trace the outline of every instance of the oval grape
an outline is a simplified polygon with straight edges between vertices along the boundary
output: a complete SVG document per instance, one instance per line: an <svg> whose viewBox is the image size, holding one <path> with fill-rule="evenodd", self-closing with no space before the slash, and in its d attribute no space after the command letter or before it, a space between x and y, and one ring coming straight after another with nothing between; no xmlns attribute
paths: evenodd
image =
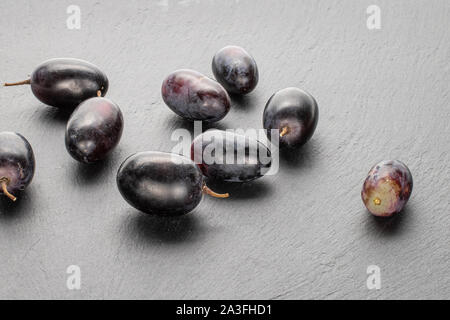
<svg viewBox="0 0 450 320"><path fill-rule="evenodd" d="M270 168L272 160L270 150L262 143L254 139L234 133L221 130L209 130L195 138L191 146L191 159L195 161L202 172L205 176L213 180L231 182L247 182L262 177Z"/></svg>
<svg viewBox="0 0 450 320"><path fill-rule="evenodd" d="M409 169L403 162L396 160L387 160L379 163L373 166L364 182L361 194L362 199L366 207L373 215L381 217L389 217L401 211L409 200L413 186L413 181L411 173Z"/></svg>
<svg viewBox="0 0 450 320"><path fill-rule="evenodd" d="M263 115L263 125L266 130L269 140L272 140L271 134L271 129L277 129L279 133L279 143L280 147L296 147L305 144L312 136L316 128L318 122L319 112L317 103L313 97L308 93L298 88L286 88L274 93L268 101L265 107Z"/></svg>
<svg viewBox="0 0 450 320"><path fill-rule="evenodd" d="M25 189L30 183L34 175L35 167L35 160L32 148L29 142L20 134L12 132L0 132L0 178L1 192L12 200L16 200L16 193Z"/></svg>
<svg viewBox="0 0 450 320"><path fill-rule="evenodd" d="M171 73L163 82L161 90L163 99L167 106L178 115L188 120L198 120L208 122L215 122L224 118L229 111L231 103L228 95L224 88L217 82L196 71L187 69L182 69Z"/></svg>
<svg viewBox="0 0 450 320"><path fill-rule="evenodd" d="M242 48L237 46L226 46L217 52L213 57L212 66L213 73L216 79L228 92L236 94L247 94L254 90L259 80L259 75L257 65L253 57Z"/></svg>
<svg viewBox="0 0 450 320"><path fill-rule="evenodd" d="M15 83L6 83L5 86L25 84L30 84L32 92L39 100L45 104L66 110L71 111L85 100L99 95L104 96L108 89L108 78L98 67L86 61L72 58L58 58L45 61L41 64L33 71L30 79Z"/></svg>
<svg viewBox="0 0 450 320"><path fill-rule="evenodd" d="M152 151L137 153L127 158L120 167L117 174L117 183L119 191L123 197L130 205L139 210L146 213L167 216L181 215L192 211L200 202L204 193L217 197L228 197L228 194L217 194L209 189L205 184L201 172L191 160L180 155L168 153Z"/></svg>
<svg viewBox="0 0 450 320"><path fill-rule="evenodd" d="M115 103L108 99L99 97L86 100L77 107L72 114L67 124L65 139L66 148L71 156L78 161L85 163L92 163L104 159L116 146L119 142L123 131L124 122L122 113L120 109Z"/></svg>

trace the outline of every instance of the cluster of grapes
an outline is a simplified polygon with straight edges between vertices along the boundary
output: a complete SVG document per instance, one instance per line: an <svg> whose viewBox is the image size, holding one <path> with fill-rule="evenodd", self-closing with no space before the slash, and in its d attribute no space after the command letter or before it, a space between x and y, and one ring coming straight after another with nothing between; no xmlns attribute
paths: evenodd
<svg viewBox="0 0 450 320"><path fill-rule="evenodd" d="M245 182L260 178L271 165L269 149L262 143L251 138L220 130L210 130L195 138L191 147L191 159L176 154L152 151L133 154L122 163L117 174L117 183L120 193L129 204L143 212L168 216L188 213L198 205L204 194L225 199L229 194L218 194L206 186L205 178L222 182ZM70 111L74 110L68 121L65 134L66 149L74 159L87 164L104 159L118 144L122 134L124 123L121 110L114 102L104 97L108 89L108 80L105 74L91 63L76 59L52 59L43 63L34 70L29 80L13 83L6 83L5 86L29 84L34 95L45 104ZM252 91L258 83L259 75L255 59L241 47L227 46L216 53L212 62L212 68L216 81L196 71L187 69L177 70L165 78L161 89L163 100L171 110L183 118L194 121L215 122L225 118L231 107L230 94L243 95ZM280 148L299 148L311 138L317 125L319 113L316 100L308 93L297 88L287 88L274 93L267 102L263 115L263 125L270 142L275 131ZM387 217L401 211L411 195L413 182L409 168L399 160L380 162L371 169L364 183L361 195L368 210L374 215ZM14 201L16 193L23 189L31 182L35 168L34 153L28 141L19 133L3 132L0 136L0 176L1 192ZM232 146L223 149L223 159L235 159L242 150L244 155L242 163L228 163L221 161L209 163L203 160L203 153L212 143L212 149ZM259 156L263 153L269 157L269 161L262 162ZM256 154L250 153L251 145L258 145Z"/></svg>

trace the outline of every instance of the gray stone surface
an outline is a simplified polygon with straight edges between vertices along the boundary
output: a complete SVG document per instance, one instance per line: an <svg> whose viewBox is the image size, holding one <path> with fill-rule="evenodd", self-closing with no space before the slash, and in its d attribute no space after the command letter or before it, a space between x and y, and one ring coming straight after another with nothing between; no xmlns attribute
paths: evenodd
<svg viewBox="0 0 450 320"><path fill-rule="evenodd" d="M27 87L0 88L1 130L18 131L28 138L36 153L37 169L34 181L18 203L13 205L3 199L0 204L0 298L201 298L342 299L450 298L449 256L450 252L449 160L450 4L447 0L420 1L312 0L304 1L208 0L186 1L0 1L0 81L24 79L41 61L54 57L77 57L93 62L106 72L111 82L107 96L120 104L126 121L123 138L117 150L102 164L86 167L71 159L64 147L65 116L39 102ZM164 105L160 93L161 80L173 70L188 67L212 76L210 65L214 52L229 43L243 46L254 56L260 68L260 82L253 94L234 101L230 114L218 124L219 128L261 128L263 107L273 91L295 85L312 93L319 103L320 117L315 137L298 153L282 157L279 174L232 189L230 200L206 198L194 212L178 220L168 221L147 217L130 208L120 197L114 177L121 161L132 152L147 150L170 151L175 144L169 137L175 128L191 128ZM369 215L360 200L360 187L372 164L387 158L400 159L409 165L416 185L406 210L395 219L380 222ZM79 264L82 274L81 290L69 291L66 286L66 267ZM81 6L81 30L66 29L66 7L73 3ZM369 291L366 286L366 267L373 264L381 268L382 289ZM372 4L381 6L382 29L366 29L366 8Z"/></svg>

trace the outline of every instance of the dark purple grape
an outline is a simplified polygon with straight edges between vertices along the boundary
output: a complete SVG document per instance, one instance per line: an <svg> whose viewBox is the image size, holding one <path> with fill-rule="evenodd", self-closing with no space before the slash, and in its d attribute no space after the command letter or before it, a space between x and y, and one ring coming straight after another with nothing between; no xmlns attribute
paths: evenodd
<svg viewBox="0 0 450 320"><path fill-rule="evenodd" d="M204 175L212 180L232 182L247 182L261 177L270 169L271 163L271 153L265 145L254 139L241 135L221 130L209 130L195 138L191 146L191 157L201 170Z"/></svg>
<svg viewBox="0 0 450 320"><path fill-rule="evenodd" d="M90 163L98 161L104 158L118 143L121 137L123 129L123 118L121 110L115 103L108 99L100 97L87 99L77 107L72 114L67 124L65 139L66 148L71 156L78 161L85 163Z"/></svg>
<svg viewBox="0 0 450 320"><path fill-rule="evenodd" d="M217 52L214 57L212 63L212 69L216 79L228 92L236 94L246 94L254 90L258 82L259 78L258 69L255 61L251 55L246 52L243 48L236 46L226 46Z"/></svg>
<svg viewBox="0 0 450 320"><path fill-rule="evenodd" d="M5 86L19 85L24 84L31 84L31 88L34 95L42 102L48 105L71 111L86 99L100 95L104 96L108 89L108 80L105 74L96 66L86 61L72 58L58 58L45 61L34 70L29 80L13 83L5 83Z"/></svg>
<svg viewBox="0 0 450 320"><path fill-rule="evenodd" d="M271 129L279 129L279 143L280 147L294 147L303 145L311 138L317 125L319 114L318 106L314 98L308 93L300 89L291 87L279 91L272 95L266 104L263 116L263 125L267 132L269 140L271 140Z"/></svg>
<svg viewBox="0 0 450 320"><path fill-rule="evenodd" d="M389 217L401 211L409 200L413 186L413 181L411 173L407 166L403 162L396 160L391 160L387 161L383 161L375 165L369 172L367 177L364 182L361 194L362 199L366 207L373 215L381 217Z"/></svg>
<svg viewBox="0 0 450 320"><path fill-rule="evenodd" d="M195 164L188 158L175 154L151 151L137 153L127 158L120 167L117 174L117 184L120 192L124 199L132 206L145 213L169 216L185 214L191 211L198 205L202 198L203 193L222 198L228 197L228 194L218 194L210 190L204 183L202 174Z"/></svg>
<svg viewBox="0 0 450 320"><path fill-rule="evenodd" d="M170 109L180 116L189 120L199 120L207 122L215 122L221 120L230 111L230 99L226 91L218 82L209 78L198 72L187 69L182 69L174 72L167 76L162 85L162 96L164 101Z"/></svg>
<svg viewBox="0 0 450 320"><path fill-rule="evenodd" d="M25 187L29 185L33 177L35 168L35 160L32 148L28 141L21 134L10 132L0 132L0 182L2 193L14 201L16 200L15 194L20 191L25 189Z"/></svg>

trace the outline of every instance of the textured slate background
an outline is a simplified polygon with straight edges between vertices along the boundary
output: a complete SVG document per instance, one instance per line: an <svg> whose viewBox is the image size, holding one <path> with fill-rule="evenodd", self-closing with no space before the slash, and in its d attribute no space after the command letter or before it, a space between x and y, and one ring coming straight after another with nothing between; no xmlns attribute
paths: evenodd
<svg viewBox="0 0 450 320"><path fill-rule="evenodd" d="M450 4L447 0L419 1L356 0L339 1L173 0L163 1L5 1L0 1L0 81L25 79L40 62L53 57L76 57L91 61L106 72L111 82L107 96L120 104L127 124L120 145L106 162L87 168L71 159L64 147L65 115L39 102L27 87L0 88L0 129L20 132L28 138L36 153L37 167L34 181L16 205L2 199L0 206L0 298L302 298L450 298L449 256L450 252L449 160ZM260 84L250 96L234 101L232 110L217 128L261 128L263 105L274 91L292 85L310 91L319 102L320 118L315 137L298 153L283 156L279 175L266 177L254 183L230 188L233 196L227 200L205 198L195 212L177 220L162 220L142 215L122 201L115 184L115 175L121 161L132 152L147 150L169 151L176 144L169 139L174 128L192 128L190 124L180 120L164 105L160 93L161 80L171 71L187 66L211 76L210 62L215 51L228 44L242 45L255 57L260 69ZM372 164L392 157L406 162L414 175L414 192L406 210L394 220L380 221L368 215L360 199L360 187ZM382 30L371 31L366 28L366 8L373 3L381 7ZM82 290L69 291L66 286L66 268L73 264L81 266ZM72 3L81 6L81 30L66 29L66 7ZM373 263L381 268L382 290L366 289L366 268Z"/></svg>

